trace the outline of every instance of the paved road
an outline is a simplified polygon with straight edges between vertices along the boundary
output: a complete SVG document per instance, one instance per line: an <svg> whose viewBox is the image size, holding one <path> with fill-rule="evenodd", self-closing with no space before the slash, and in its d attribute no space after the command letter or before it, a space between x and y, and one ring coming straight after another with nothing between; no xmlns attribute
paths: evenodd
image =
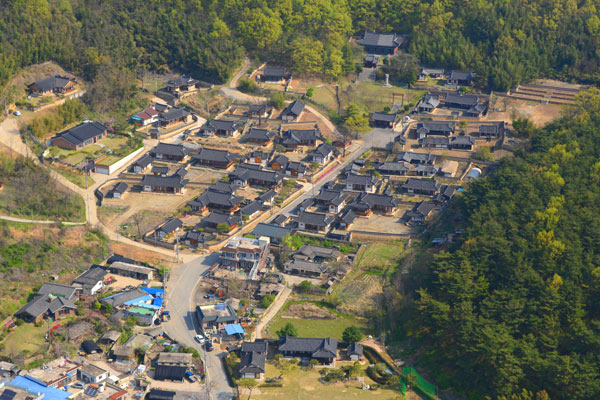
<svg viewBox="0 0 600 400"><path fill-rule="evenodd" d="M390 129L382 129L376 128L365 134L362 145L354 151L354 153L343 162L334 167L329 173L318 182L314 184L308 184L304 186L306 192L300 196L274 215L272 219L281 214L289 214L304 200L317 194L324 185L335 178L346 166L350 164L367 150L373 146L380 147L385 147L392 143L397 133Z"/></svg>
<svg viewBox="0 0 600 400"><path fill-rule="evenodd" d="M198 283L208 268L218 260L218 254L214 253L207 256L200 256L189 262L181 265L174 269L167 285L167 308L171 315L171 320L163 325L168 335L181 343L198 349L204 357L207 374L207 387L211 399L222 400L233 399L233 390L228 383L222 363L222 358L226 353L215 349L212 353L205 352L203 347L194 341L194 336L197 332L197 322L194 316L195 305L193 301Z"/></svg>

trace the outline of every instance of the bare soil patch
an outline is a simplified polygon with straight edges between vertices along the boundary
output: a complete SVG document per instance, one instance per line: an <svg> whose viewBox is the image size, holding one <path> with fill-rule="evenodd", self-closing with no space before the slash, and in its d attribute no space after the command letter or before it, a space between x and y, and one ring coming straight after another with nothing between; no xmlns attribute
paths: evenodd
<svg viewBox="0 0 600 400"><path fill-rule="evenodd" d="M303 304L291 304L281 317L290 318L313 319L328 320L332 320L336 318L336 316L330 313L326 308L317 306L317 305L309 303Z"/></svg>

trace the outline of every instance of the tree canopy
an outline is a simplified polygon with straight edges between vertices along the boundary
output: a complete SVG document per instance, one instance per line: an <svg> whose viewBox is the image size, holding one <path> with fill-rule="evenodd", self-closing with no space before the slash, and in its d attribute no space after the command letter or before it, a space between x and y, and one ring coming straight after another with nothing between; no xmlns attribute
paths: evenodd
<svg viewBox="0 0 600 400"><path fill-rule="evenodd" d="M426 260L406 285L421 288L414 302L407 306L390 306L391 329L397 337L420 337L426 349L422 362L435 371L436 381L475 399L486 395L511 398L525 390L535 393L545 390L552 400L600 398L600 172L600 90L594 89L579 95L575 112L541 129L530 129L530 148L511 158L504 159L491 175L474 182L446 213L447 223L452 225L457 218L464 219L465 232L457 243L431 257L429 248L424 251ZM411 312L415 319L406 318ZM397 318L404 314L404 322Z"/></svg>

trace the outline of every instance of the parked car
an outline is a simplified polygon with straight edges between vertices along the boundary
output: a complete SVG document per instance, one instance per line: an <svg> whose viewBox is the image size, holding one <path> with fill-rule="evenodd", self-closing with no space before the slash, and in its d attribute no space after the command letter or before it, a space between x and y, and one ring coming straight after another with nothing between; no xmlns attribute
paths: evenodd
<svg viewBox="0 0 600 400"><path fill-rule="evenodd" d="M21 112L17 110L12 113L16 116L21 116Z"/></svg>
<svg viewBox="0 0 600 400"><path fill-rule="evenodd" d="M210 352L214 350L214 347L212 343L211 342L207 342L206 345L206 351Z"/></svg>
<svg viewBox="0 0 600 400"><path fill-rule="evenodd" d="M205 341L206 340L203 335L199 334L197 334L196 336L195 334L195 339L198 343L203 344Z"/></svg>

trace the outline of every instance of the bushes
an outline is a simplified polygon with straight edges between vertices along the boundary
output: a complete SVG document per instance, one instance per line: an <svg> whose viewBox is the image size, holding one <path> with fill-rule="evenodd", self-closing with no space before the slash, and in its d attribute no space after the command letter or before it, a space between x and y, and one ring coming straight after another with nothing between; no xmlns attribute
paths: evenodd
<svg viewBox="0 0 600 400"><path fill-rule="evenodd" d="M278 110L280 110L284 108L285 104L285 96L280 92L273 92L269 97L269 104Z"/></svg>
<svg viewBox="0 0 600 400"><path fill-rule="evenodd" d="M36 117L28 126L28 128L34 137L42 139L50 133L59 131L66 127L66 126L81 120L86 109L85 105L76 99L71 100L66 100L63 104L58 106L54 112L48 115Z"/></svg>
<svg viewBox="0 0 600 400"><path fill-rule="evenodd" d="M255 81L247 79L240 79L238 87L238 91L239 90L244 93L253 93L257 91L258 87Z"/></svg>
<svg viewBox="0 0 600 400"><path fill-rule="evenodd" d="M267 294L262 298L260 303L262 308L267 308L272 304L276 297L275 295L271 294Z"/></svg>

